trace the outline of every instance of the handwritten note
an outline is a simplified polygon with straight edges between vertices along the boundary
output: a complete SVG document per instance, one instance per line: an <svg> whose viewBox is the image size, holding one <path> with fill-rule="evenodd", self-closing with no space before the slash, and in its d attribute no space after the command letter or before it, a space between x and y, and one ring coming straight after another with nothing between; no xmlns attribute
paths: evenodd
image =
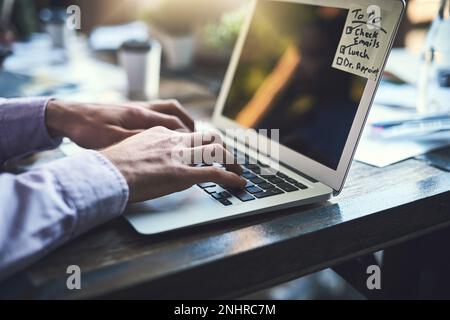
<svg viewBox="0 0 450 320"><path fill-rule="evenodd" d="M349 11L343 32L333 63L333 67L354 74L373 80L377 79L381 72L384 55L388 46L390 37L393 31L394 25L386 23L385 12L378 6L370 5L366 7L356 6L352 6Z"/></svg>

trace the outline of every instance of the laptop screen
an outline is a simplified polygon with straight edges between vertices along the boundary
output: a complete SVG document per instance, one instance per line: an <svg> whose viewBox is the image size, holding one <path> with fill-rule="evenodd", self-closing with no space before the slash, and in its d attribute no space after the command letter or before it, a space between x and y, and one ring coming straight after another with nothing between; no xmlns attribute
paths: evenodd
<svg viewBox="0 0 450 320"><path fill-rule="evenodd" d="M334 68L333 63L346 22L350 10L344 9L276 1L264 0L258 2L224 108L223 115L245 127L257 129L279 129L279 138L281 144L336 171L339 163L362 96L367 82L366 78Z"/></svg>

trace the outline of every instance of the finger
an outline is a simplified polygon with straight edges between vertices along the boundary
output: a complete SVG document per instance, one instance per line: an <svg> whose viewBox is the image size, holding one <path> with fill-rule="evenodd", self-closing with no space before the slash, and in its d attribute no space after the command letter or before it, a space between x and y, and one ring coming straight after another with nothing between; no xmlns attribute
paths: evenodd
<svg viewBox="0 0 450 320"><path fill-rule="evenodd" d="M151 112L151 115L149 115L149 127L160 126L166 127L168 129L172 130L176 130L185 132L189 132L191 131L178 117L164 114L156 112Z"/></svg>
<svg viewBox="0 0 450 320"><path fill-rule="evenodd" d="M210 145L192 148L188 148L180 150L180 158L184 164L191 165L198 165L203 164L212 165L216 163L224 166L227 170L235 173L242 176L243 171L242 167L237 163L234 156L220 144L214 144Z"/></svg>
<svg viewBox="0 0 450 320"><path fill-rule="evenodd" d="M137 134L139 134L145 131L146 130L136 129L132 130L126 129L116 126L110 126L111 132L110 139L115 140L118 142L124 140Z"/></svg>
<svg viewBox="0 0 450 320"><path fill-rule="evenodd" d="M186 142L187 145L191 147L197 147L210 144L219 144L223 145L223 140L219 133L215 131L206 131L204 132L197 132L193 133L186 137L187 141Z"/></svg>
<svg viewBox="0 0 450 320"><path fill-rule="evenodd" d="M111 125L107 127L105 131L93 137L88 141L82 143L76 142L83 147L93 149L100 149L105 148L120 142L131 137L135 135L143 132L143 130L129 130L116 126Z"/></svg>
<svg viewBox="0 0 450 320"><path fill-rule="evenodd" d="M174 100L170 100L166 101L161 101L154 103L149 106L150 110L156 111L161 113L178 117L192 133L195 129L195 124L194 120L188 113L181 105L178 101Z"/></svg>
<svg viewBox="0 0 450 320"><path fill-rule="evenodd" d="M188 170L188 175L193 185L196 184L208 182L213 182L226 187L237 188L244 188L246 184L246 180L234 173L217 168L213 167L204 167L200 168L196 167L193 167Z"/></svg>
<svg viewBox="0 0 450 320"><path fill-rule="evenodd" d="M211 164L217 163L223 165L227 170L235 173L242 176L243 171L242 167L235 161L235 157L221 144L212 144L200 147L202 150L203 159L203 163L213 165Z"/></svg>

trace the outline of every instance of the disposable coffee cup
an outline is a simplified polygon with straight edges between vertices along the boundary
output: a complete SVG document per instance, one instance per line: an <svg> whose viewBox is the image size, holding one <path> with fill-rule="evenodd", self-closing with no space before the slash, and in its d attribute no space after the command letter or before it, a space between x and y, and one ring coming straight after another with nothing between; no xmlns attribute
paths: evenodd
<svg viewBox="0 0 450 320"><path fill-rule="evenodd" d="M65 24L61 24L51 23L46 26L46 31L47 33L50 37L52 41L53 46L56 48L65 48L66 46L66 35Z"/></svg>
<svg viewBox="0 0 450 320"><path fill-rule="evenodd" d="M122 44L119 54L119 60L126 73L128 82L127 91L128 98L132 100L146 100L157 99L159 95L161 59L161 45L156 41L129 41Z"/></svg>
<svg viewBox="0 0 450 320"><path fill-rule="evenodd" d="M66 26L66 15L65 11L58 9L43 9L40 15L41 19L45 25L44 27L46 32L50 37L53 45L56 48L66 48L68 34Z"/></svg>

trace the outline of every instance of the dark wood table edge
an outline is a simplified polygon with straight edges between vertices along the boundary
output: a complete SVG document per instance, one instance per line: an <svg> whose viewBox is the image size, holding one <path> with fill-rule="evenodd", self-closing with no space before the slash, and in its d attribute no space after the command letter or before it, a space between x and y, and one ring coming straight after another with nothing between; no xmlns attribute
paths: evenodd
<svg viewBox="0 0 450 320"><path fill-rule="evenodd" d="M20 297L32 299L136 298L161 299L212 299L235 298L327 268L360 256L386 248L435 231L450 226L450 182L445 174L443 177L431 177L420 182L426 184L428 179L439 179L440 190L435 190L428 196L358 218L347 221L310 233L304 234L240 253L170 273L160 278L147 278L144 270L151 267L151 263L146 256L98 269L83 275L84 282L89 283L89 290L71 291L66 289L65 279L58 279L37 288L28 283L26 294ZM306 244L312 247L323 246L324 240L329 246L327 251L335 253L325 258L319 254L306 264L302 262L302 256L315 254L308 247L295 250L299 245ZM411 221L411 225L407 226L400 232L397 228L384 229L383 237L375 241L369 237L379 236L375 229L384 225L388 220L390 226L402 221ZM415 217L427 211L428 223L420 226L414 225ZM313 213L317 210L326 210L333 214L333 210L339 209L339 203L325 208L316 208L299 214ZM274 224L290 217L275 218L267 224ZM252 266L245 269L240 268L237 273L236 266ZM348 239L336 238L348 234ZM22 282L27 282L26 276L20 278ZM274 258L267 261L268 256ZM361 218L366 221L361 224ZM283 265L283 261L290 262Z"/></svg>

